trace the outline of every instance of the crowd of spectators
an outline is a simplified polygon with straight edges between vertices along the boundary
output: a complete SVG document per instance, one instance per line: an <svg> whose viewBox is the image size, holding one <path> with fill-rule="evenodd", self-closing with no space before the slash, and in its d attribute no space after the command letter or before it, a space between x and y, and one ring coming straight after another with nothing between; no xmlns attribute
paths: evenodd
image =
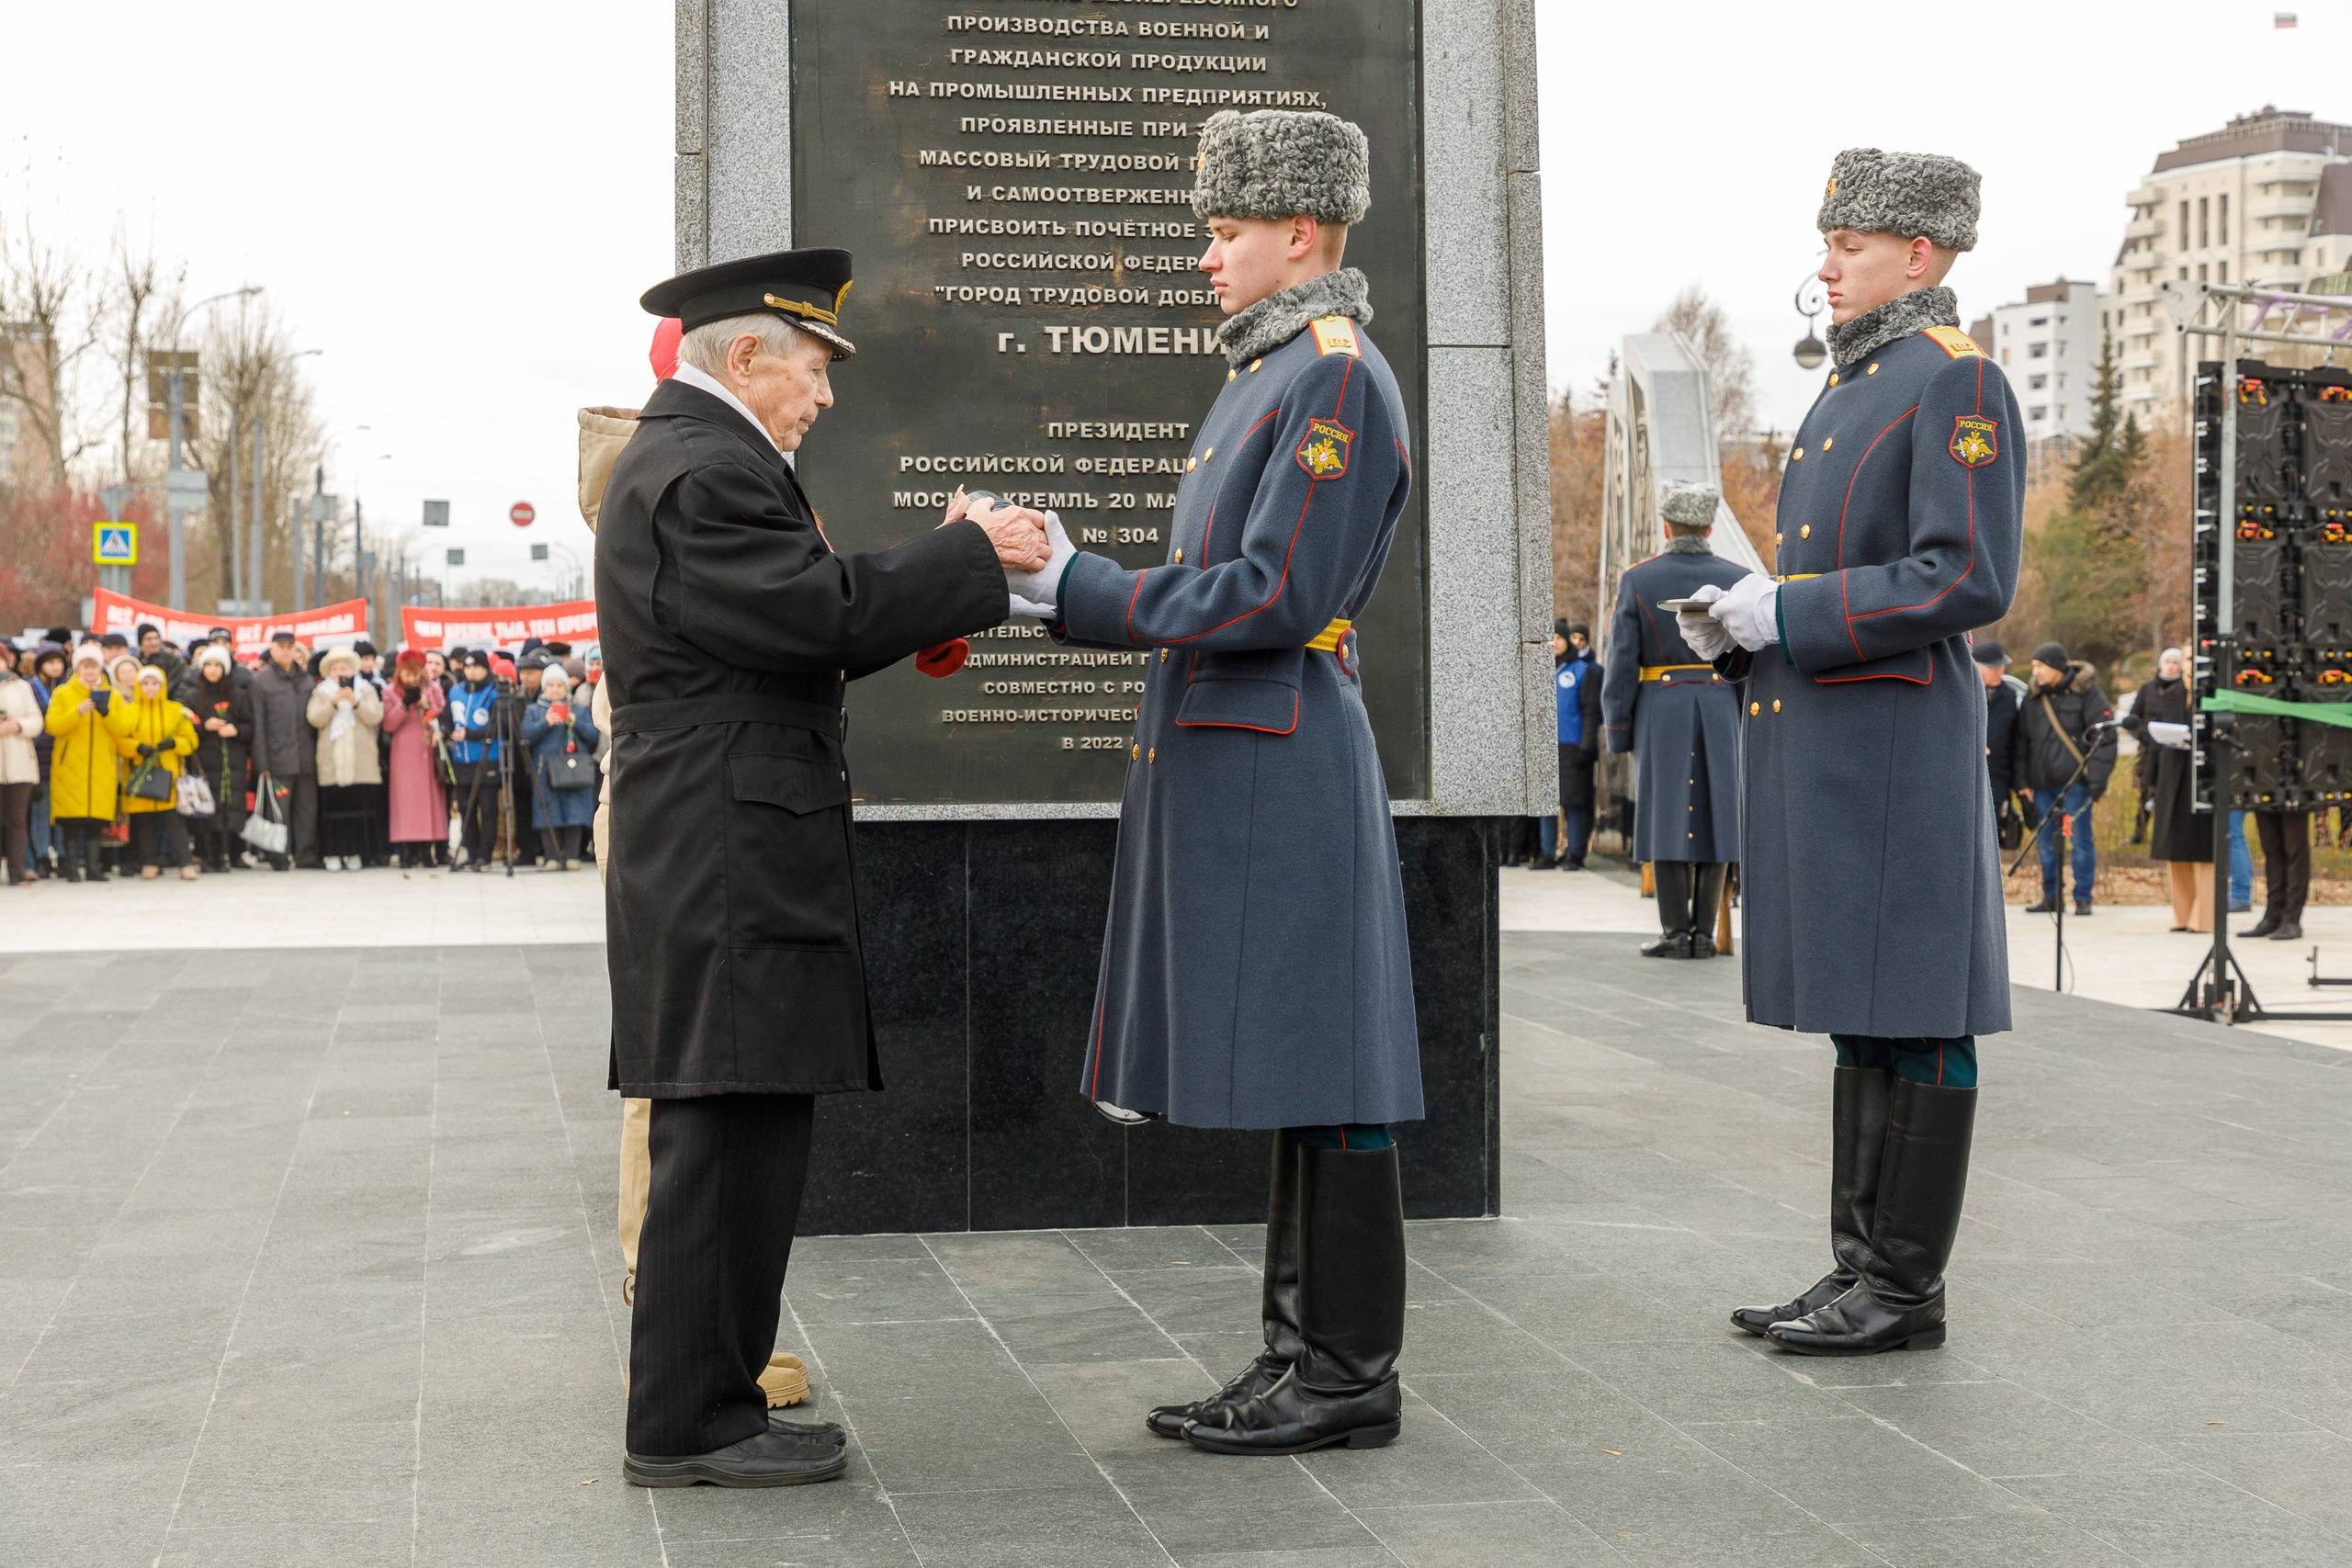
<svg viewBox="0 0 2352 1568"><path fill-rule="evenodd" d="M518 649L401 650L389 667L368 640L312 648L282 631L249 667L223 627L183 649L146 624L134 636L75 637L64 626L0 655L0 853L10 886L176 874L182 881L242 869L353 871L379 866L478 871L506 860L548 872L576 871L589 856L604 742L592 701L603 671L598 649L529 639Z"/></svg>

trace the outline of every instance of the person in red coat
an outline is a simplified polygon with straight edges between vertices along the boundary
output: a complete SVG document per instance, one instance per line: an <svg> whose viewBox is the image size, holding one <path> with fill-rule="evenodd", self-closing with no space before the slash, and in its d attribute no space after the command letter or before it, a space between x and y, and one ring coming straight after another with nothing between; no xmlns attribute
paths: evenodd
<svg viewBox="0 0 2352 1568"><path fill-rule="evenodd" d="M385 693L382 729L389 740L390 838L403 867L434 864L437 848L447 842L447 809L438 716L446 702L438 684L426 677L427 666L424 652L412 649L399 654L393 679Z"/></svg>

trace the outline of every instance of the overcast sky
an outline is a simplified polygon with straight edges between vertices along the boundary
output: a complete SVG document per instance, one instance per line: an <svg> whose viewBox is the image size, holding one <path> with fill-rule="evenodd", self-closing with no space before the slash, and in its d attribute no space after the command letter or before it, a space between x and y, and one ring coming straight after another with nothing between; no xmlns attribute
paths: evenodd
<svg viewBox="0 0 2352 1568"><path fill-rule="evenodd" d="M425 498L448 498L470 570L534 581L527 542L588 548L573 502L575 407L640 401L650 381L636 295L670 271L672 8L662 0L573 0L560 8L514 0L421 0L395 8L256 0L199 6L78 0L73 5L13 7L4 30L16 68L0 105L0 200L99 251L118 223L189 265L189 298L255 280L292 327L334 437L329 489L365 494L371 517L413 523ZM1696 282L1722 303L1758 358L1763 418L1784 429L1804 412L1816 383L1788 358L1804 327L1790 300L1819 253L1810 225L1833 152L1852 143L1945 152L1969 158L1984 175L1984 243L1953 276L1969 318L2059 275L2102 281L2120 234L2123 195L2173 142L2269 101L2352 121L2352 3L2301 0L2297 31L2273 30L2274 0L2152 0L2128 8L2080 0L1821 8L1724 2L1621 6L1535 0L1542 24L1550 379L1588 387L1623 335L1645 329L1677 289ZM511 502L529 499L541 520L526 533L505 523Z"/></svg>

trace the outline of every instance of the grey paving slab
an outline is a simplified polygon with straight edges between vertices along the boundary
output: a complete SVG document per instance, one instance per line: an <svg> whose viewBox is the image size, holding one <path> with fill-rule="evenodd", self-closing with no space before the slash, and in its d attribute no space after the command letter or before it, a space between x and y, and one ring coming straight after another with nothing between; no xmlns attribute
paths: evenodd
<svg viewBox="0 0 2352 1568"><path fill-rule="evenodd" d="M1260 1226L812 1238L797 1247L778 1341L810 1360L818 1413L853 1428L849 1478L786 1493L635 1492L616 1473L627 1322L612 1227L617 1105L605 1091L604 965L594 948L254 952L230 971L198 954L155 953L141 986L105 987L105 961L77 954L0 955L0 975L34 1000L0 1021L0 1058L16 1088L0 1122L0 1556L30 1563L904 1564L2344 1564L2352 1554L2352 1080L2338 1053L2023 992L2018 1032L1990 1041L1971 1210L1951 1269L1952 1341L1944 1350L1846 1363L1784 1358L1723 1322L1730 1305L1789 1294L1824 1266L1826 1046L1738 1022L1735 965L1640 965L1619 936L1506 940L1504 1220L1413 1226L1403 1438L1389 1450L1264 1461L1214 1459L1145 1433L1145 1407L1208 1392L1257 1348Z"/></svg>

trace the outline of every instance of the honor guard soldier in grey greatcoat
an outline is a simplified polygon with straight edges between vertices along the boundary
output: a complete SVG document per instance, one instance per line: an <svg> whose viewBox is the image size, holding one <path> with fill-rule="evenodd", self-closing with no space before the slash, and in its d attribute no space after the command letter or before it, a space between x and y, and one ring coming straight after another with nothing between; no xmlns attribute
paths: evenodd
<svg viewBox="0 0 2352 1568"><path fill-rule="evenodd" d="M1713 957L1715 919L1727 865L1738 857L1736 705L1731 682L1686 644L1675 615L1660 604L1694 595L1702 587L1725 588L1747 573L1713 552L1708 544L1720 496L1713 486L1676 481L1668 485L1660 511L1668 535L1666 551L1627 569L1621 581L1611 627L1602 698L1609 750L1636 756L1634 858L1652 866L1662 936L1640 949L1645 956L1678 959Z"/></svg>
<svg viewBox="0 0 2352 1568"><path fill-rule="evenodd" d="M829 368L854 352L841 321L852 274L848 253L816 249L746 258L692 272L649 291L642 305L684 325L676 374L653 393L609 477L595 542L598 610L613 689L611 848L605 886L612 1006L612 1088L650 1100L650 1175L633 1308L625 1476L640 1486L767 1486L833 1479L847 1467L842 1429L772 1420L759 1378L768 1366L808 1162L816 1095L880 1089L852 866L851 785L842 728L845 682L1010 615L1007 569L1036 570L1051 558L1041 514L1004 507L963 513L891 549L860 555L835 552L787 457L833 400Z"/></svg>
<svg viewBox="0 0 2352 1568"><path fill-rule="evenodd" d="M1367 279L1341 264L1347 231L1370 207L1368 151L1362 130L1324 113L1225 111L1206 122L1193 202L1211 236L1202 265L1222 303L1227 375L1185 464L1166 563L1137 571L1057 542L1056 561L1016 596L1035 602L1067 643L1146 652L1148 676L1127 765L1111 908L1080 1089L1098 1103L1191 1126L1274 1130L1263 1307L1266 1349L1217 1395L1149 1413L1148 1429L1216 1453L1293 1453L1338 1444L1374 1447L1396 1437L1407 1267L1394 1123L1424 1114L1402 887L1385 785L1363 697L1356 617L1376 586L1411 483L1410 432L1396 379L1371 337Z"/></svg>
<svg viewBox="0 0 2352 1568"><path fill-rule="evenodd" d="M1820 211L1834 368L1795 436L1779 502L1775 577L1747 576L1683 620L1686 638L1741 683L1744 752L1742 962L1748 1017L1759 1023L1832 1035L1838 1060L1833 1100L1832 1272L1792 1302L1734 1314L1737 1325L1808 1354L1853 1354L1939 1345L1945 1339L1943 1274L1960 1219L1976 1095L1976 1037L2010 1027L2003 901L1984 757L1986 715L1968 635L2006 615L2016 585L2022 535L2023 443L2017 403L1999 368L1959 329L1955 298L1941 279L1977 237L1978 175L1952 158L1854 149L1838 155Z"/></svg>

